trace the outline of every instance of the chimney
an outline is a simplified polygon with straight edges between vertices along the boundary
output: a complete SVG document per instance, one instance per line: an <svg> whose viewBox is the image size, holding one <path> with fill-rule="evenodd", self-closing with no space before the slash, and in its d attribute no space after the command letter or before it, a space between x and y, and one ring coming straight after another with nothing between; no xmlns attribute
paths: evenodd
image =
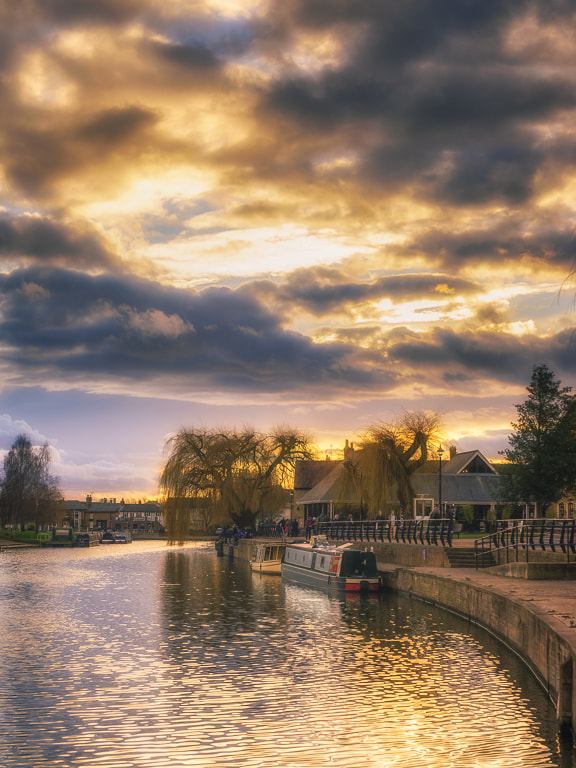
<svg viewBox="0 0 576 768"><path fill-rule="evenodd" d="M353 456L354 452L354 447L353 443L349 443L349 442L346 438L345 442L344 451L344 458L347 459Z"/></svg>
<svg viewBox="0 0 576 768"><path fill-rule="evenodd" d="M456 446L451 445L449 449L450 455L450 459L452 459L456 456L457 452Z"/></svg>

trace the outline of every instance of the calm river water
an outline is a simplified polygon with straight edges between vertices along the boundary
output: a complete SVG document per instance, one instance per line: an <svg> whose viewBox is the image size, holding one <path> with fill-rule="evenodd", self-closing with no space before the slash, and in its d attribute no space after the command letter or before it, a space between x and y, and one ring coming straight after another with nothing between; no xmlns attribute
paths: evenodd
<svg viewBox="0 0 576 768"><path fill-rule="evenodd" d="M4 768L216 768L300 768L318 766L354 768L574 767L574 750L558 741L553 707L523 665L487 634L433 607L393 595L339 599L308 588L283 584L279 577L253 575L246 564L217 558L212 544L171 548L160 542L140 542L129 545L76 550L11 550L0 555L0 765Z"/></svg>

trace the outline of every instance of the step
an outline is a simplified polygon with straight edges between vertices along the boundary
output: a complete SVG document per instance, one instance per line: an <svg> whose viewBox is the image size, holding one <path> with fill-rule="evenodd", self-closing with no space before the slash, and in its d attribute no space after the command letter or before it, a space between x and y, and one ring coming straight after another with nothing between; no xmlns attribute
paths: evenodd
<svg viewBox="0 0 576 768"><path fill-rule="evenodd" d="M494 565L493 559L491 553L485 552L483 558L477 562L474 549L461 549L449 549L445 550L450 567L470 568L483 567L489 567Z"/></svg>

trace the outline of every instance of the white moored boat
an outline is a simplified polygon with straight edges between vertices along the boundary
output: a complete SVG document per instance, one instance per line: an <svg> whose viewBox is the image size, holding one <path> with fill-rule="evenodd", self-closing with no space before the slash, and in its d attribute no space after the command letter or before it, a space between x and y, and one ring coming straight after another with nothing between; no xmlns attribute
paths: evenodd
<svg viewBox="0 0 576 768"><path fill-rule="evenodd" d="M282 579L348 592L379 592L381 588L381 580L378 573L375 553L348 548L350 544L340 547L333 547L318 537L313 537L310 543L287 544L281 568Z"/></svg>
<svg viewBox="0 0 576 768"><path fill-rule="evenodd" d="M251 562L252 570L261 573L271 573L280 574L282 560L286 548L286 544L262 544L257 547L254 557Z"/></svg>

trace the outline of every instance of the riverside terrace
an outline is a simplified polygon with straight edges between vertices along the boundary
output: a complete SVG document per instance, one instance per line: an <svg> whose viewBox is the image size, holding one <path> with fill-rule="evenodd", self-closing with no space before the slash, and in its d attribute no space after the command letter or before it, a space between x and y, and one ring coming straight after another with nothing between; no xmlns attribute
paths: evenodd
<svg viewBox="0 0 576 768"><path fill-rule="evenodd" d="M497 521L497 528L495 532L474 541L474 560L476 567L486 567L519 558L519 553L525 552L524 562L537 559L540 552L561 553L566 556L562 560L569 563L571 558L576 561L576 519L550 519L545 518L517 521ZM455 524L451 518L437 519L409 520L396 523L390 520L332 521L316 524L310 532L324 536L331 541L342 541L417 544L452 548L455 536L460 537L460 526ZM283 530L274 524L260 524L255 535L262 538L280 538ZM453 555L452 562L458 557Z"/></svg>
<svg viewBox="0 0 576 768"><path fill-rule="evenodd" d="M394 531L390 539L379 531L368 538L369 527L334 528L331 537L357 534L357 538L339 539L343 542L354 540L358 548L374 551L384 587L441 607L485 628L522 658L547 692L556 709L561 730L570 734L576 749L576 556L573 530L576 520L562 521L522 521L523 534L518 525L514 533L499 531L490 544L480 544L482 540L456 539L447 532L441 537L436 521L436 535L426 527L408 527L404 539ZM250 560L258 538L240 540L230 553L243 560ZM476 557L482 549L490 551L490 559Z"/></svg>

